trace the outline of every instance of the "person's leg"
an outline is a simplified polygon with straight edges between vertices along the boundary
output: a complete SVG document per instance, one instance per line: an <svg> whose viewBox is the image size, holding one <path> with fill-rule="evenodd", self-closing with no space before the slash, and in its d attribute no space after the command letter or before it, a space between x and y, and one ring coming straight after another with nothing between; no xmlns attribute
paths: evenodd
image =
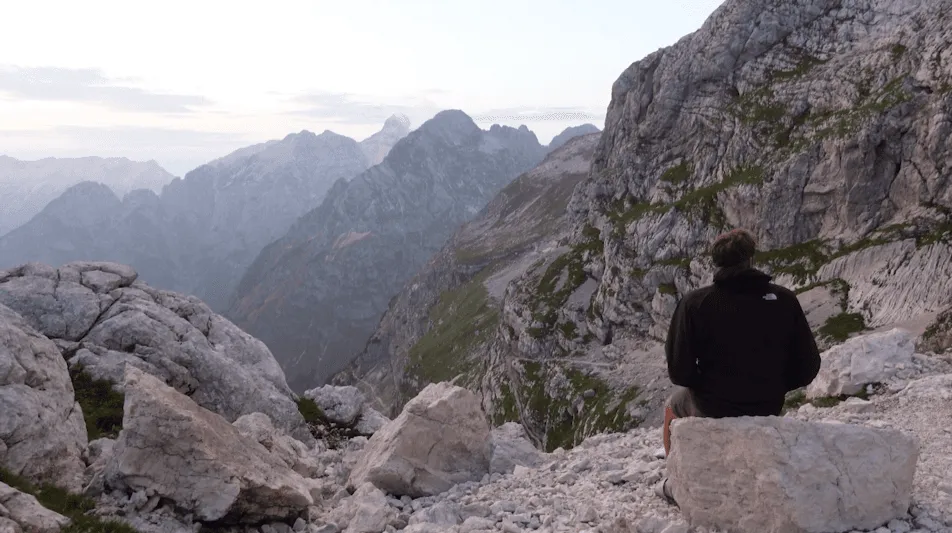
<svg viewBox="0 0 952 533"><path fill-rule="evenodd" d="M666 457L670 454L670 424L676 417L670 405L666 405L664 412L663 435L663 445Z"/></svg>
<svg viewBox="0 0 952 533"><path fill-rule="evenodd" d="M691 416L695 416L696 412L689 389L682 387L676 387L676 390L670 395L665 404L663 428L663 444L666 457L670 452L670 424L674 419Z"/></svg>

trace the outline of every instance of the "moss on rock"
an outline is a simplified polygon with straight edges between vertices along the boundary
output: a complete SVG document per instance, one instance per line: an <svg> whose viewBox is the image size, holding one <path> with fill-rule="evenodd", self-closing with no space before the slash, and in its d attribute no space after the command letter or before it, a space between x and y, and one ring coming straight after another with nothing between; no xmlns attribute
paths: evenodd
<svg viewBox="0 0 952 533"><path fill-rule="evenodd" d="M24 493L34 496L43 507L69 518L71 521L60 533L136 533L135 529L125 523L114 520L110 520L85 514L95 509L95 502L91 499L82 495L71 493L59 487L49 484L35 485L25 478L15 475L0 466L0 481Z"/></svg>
<svg viewBox="0 0 952 533"><path fill-rule="evenodd" d="M114 385L111 381L100 379L95 379L80 366L75 366L70 371L70 375L73 385L76 399L82 410L89 440L93 440L104 437L116 438L122 428L124 410L124 394L114 389Z"/></svg>

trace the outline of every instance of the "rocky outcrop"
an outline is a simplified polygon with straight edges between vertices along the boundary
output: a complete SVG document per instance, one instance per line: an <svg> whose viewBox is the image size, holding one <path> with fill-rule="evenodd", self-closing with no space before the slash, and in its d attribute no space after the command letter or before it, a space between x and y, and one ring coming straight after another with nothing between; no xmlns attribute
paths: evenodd
<svg viewBox="0 0 952 533"><path fill-rule="evenodd" d="M368 482L391 494L416 497L440 494L456 484L480 479L490 471L491 450L489 428L477 397L468 390L445 383L429 385L407 405L401 415L375 434L370 440L361 461L351 475L348 483L355 488Z"/></svg>
<svg viewBox="0 0 952 533"><path fill-rule="evenodd" d="M78 260L113 261L133 266L150 285L197 296L215 310L222 310L248 266L266 245L282 236L299 216L318 205L336 181L353 177L370 166L360 144L355 140L326 131L318 135L304 130L280 140L245 148L189 172L184 178L175 178L159 191L137 191L123 198L105 186L84 182L65 191L28 222L0 239L0 270L31 261L57 265Z"/></svg>
<svg viewBox="0 0 952 533"><path fill-rule="evenodd" d="M596 126L592 124L584 124L582 125L567 128L553 138L547 147L549 152L554 151L566 144L570 140L579 137L599 133L600 129Z"/></svg>
<svg viewBox="0 0 952 533"><path fill-rule="evenodd" d="M147 496L167 499L204 522L233 522L258 523L270 520L292 520L305 512L314 501L303 478L291 470L258 442L243 435L223 418L199 406L187 397L142 371L129 366L125 380L126 408L122 431L103 474L106 488L132 493L143 492Z"/></svg>
<svg viewBox="0 0 952 533"><path fill-rule="evenodd" d="M242 415L257 412L266 413L278 427L307 441L310 437L279 366L264 345L212 311L196 298L153 288L138 281L136 271L127 266L109 263L71 263L57 269L46 265L32 264L0 272L0 302L21 314L27 323L55 342L63 354L55 360L67 359L72 370L81 369L94 378L120 383L127 365L152 374L204 407L233 421ZM59 401L66 401L66 395L58 395ZM65 373L60 379L69 380Z"/></svg>
<svg viewBox="0 0 952 533"><path fill-rule="evenodd" d="M0 414L0 467L39 483L52 483L77 492L82 486L84 465L80 456L87 445L87 434L82 413L75 401L73 388L66 364L55 344L31 327L20 315L3 305L0 297Z"/></svg>
<svg viewBox="0 0 952 533"><path fill-rule="evenodd" d="M814 398L855 394L865 389L867 385L884 383L893 379L897 374L911 365L915 347L915 338L907 331L897 328L885 332L856 337L832 348L822 354L820 370L816 378L806 389L807 397Z"/></svg>
<svg viewBox="0 0 952 533"><path fill-rule="evenodd" d="M952 350L952 306L939 314L935 319L926 329L923 333L917 347L921 351L941 352Z"/></svg>
<svg viewBox="0 0 952 533"><path fill-rule="evenodd" d="M452 380L460 376L460 384L475 388L481 379L486 354L497 330L504 321L503 304L508 284L520 276L542 257L542 251L555 246L567 233L565 206L574 188L586 177L598 134L574 138L550 154L534 169L520 176L500 192L475 219L461 227L444 247L394 298L369 341L352 365L334 379L335 383L355 385L362 388L379 409L395 417L405 403L429 383ZM498 417L497 423L505 422L504 417Z"/></svg>
<svg viewBox="0 0 952 533"><path fill-rule="evenodd" d="M43 507L34 496L23 493L5 484L0 481L0 531L15 533L58 533L71 521L67 518Z"/></svg>
<svg viewBox="0 0 952 533"><path fill-rule="evenodd" d="M228 314L239 326L264 341L280 361L294 390L301 391L321 384L350 362L378 323L391 298L445 242L455 228L478 213L494 195L520 173L538 164L545 152L531 131L495 126L485 132L461 111L442 111L395 145L383 162L350 181L337 183L320 206L301 217L286 234L263 250L241 282Z"/></svg>
<svg viewBox="0 0 952 533"><path fill-rule="evenodd" d="M23 161L0 155L0 198L4 199L3 208L0 212L0 237L27 222L52 201L72 186L85 181L102 184L120 198L134 190L146 189L158 194L175 177L159 166L155 161L137 162L122 158L85 157L81 158L49 158L33 161Z"/></svg>
<svg viewBox="0 0 952 533"><path fill-rule="evenodd" d="M689 524L743 531L821 533L875 528L906 515L911 502L913 481L918 455L918 444L915 439L897 431L872 429L848 424L814 424L782 418L747 417L738 419L684 419L672 424L672 446L667 467L673 494Z"/></svg>

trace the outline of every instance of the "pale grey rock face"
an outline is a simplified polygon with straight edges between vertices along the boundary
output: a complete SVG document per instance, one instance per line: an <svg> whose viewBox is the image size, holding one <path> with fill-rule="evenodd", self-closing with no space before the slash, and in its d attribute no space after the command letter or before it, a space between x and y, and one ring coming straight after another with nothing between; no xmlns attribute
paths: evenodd
<svg viewBox="0 0 952 533"><path fill-rule="evenodd" d="M907 331L898 328L887 331L853 338L824 352L821 356L821 366L817 377L806 389L807 398L814 398L856 394L870 384L883 383L892 379L902 370L911 365L914 351L915 337Z"/></svg>
<svg viewBox="0 0 952 533"><path fill-rule="evenodd" d="M492 448L491 469L492 473L512 473L517 465L525 467L538 467L542 461L541 453L529 440L524 428L520 423L508 422L499 427L492 430Z"/></svg>
<svg viewBox="0 0 952 533"><path fill-rule="evenodd" d="M460 111L443 111L398 142L382 162L351 180L337 182L319 207L302 216L283 237L266 247L247 271L226 314L242 328L265 342L281 363L294 390L303 391L326 382L357 355L393 297L408 279L436 253L460 224L473 218L500 189L544 158L544 149L530 130L495 126L488 131L480 130L472 120Z"/></svg>
<svg viewBox="0 0 952 533"><path fill-rule="evenodd" d="M150 285L197 296L214 309L222 310L242 275L263 247L282 236L299 216L320 204L329 188L339 179L350 179L370 166L358 142L328 131L318 135L304 131L277 141L245 149L189 172L185 177L172 180L160 191L137 191L122 198L104 185L86 182L66 190L27 223L0 238L0 269L34 261L55 265L81 260L112 261L132 265Z"/></svg>
<svg viewBox="0 0 952 533"><path fill-rule="evenodd" d="M357 488L367 482L391 494L416 497L438 494L459 483L480 479L490 471L490 431L478 399L468 390L445 383L429 385L406 406L402 414L374 435L365 449L363 457L351 474L348 483Z"/></svg>
<svg viewBox="0 0 952 533"><path fill-rule="evenodd" d="M106 263L72 263L57 269L44 265L32 264L0 272L0 303L20 313L30 325L58 343L70 366L80 366L93 377L121 383L127 365L148 372L190 397L200 405L232 421L244 414L259 412L267 414L276 426L306 442L311 439L279 366L264 344L239 329L196 298L153 288L138 281L136 272L128 266Z"/></svg>
<svg viewBox="0 0 952 533"><path fill-rule="evenodd" d="M0 481L0 532L4 527L4 519L16 525L22 532L37 533L57 533L70 522L68 518L45 508L31 495L25 494L5 484ZM8 525L9 530L16 531L16 527Z"/></svg>
<svg viewBox="0 0 952 533"><path fill-rule="evenodd" d="M352 425L362 413L366 403L364 395L355 387L350 386L340 387L329 385L305 391L304 396L313 400L327 417L331 421L346 425Z"/></svg>
<svg viewBox="0 0 952 533"><path fill-rule="evenodd" d="M103 476L107 488L129 492L144 491L170 500L202 521L255 522L292 519L306 510L314 502L309 489L301 476L290 469L256 440L246 437L219 415L205 409L157 379L130 366L125 379L126 406L123 427Z"/></svg>
<svg viewBox="0 0 952 533"><path fill-rule="evenodd" d="M81 410L76 402L66 363L53 343L28 324L26 320L0 302L0 414L0 467L38 483L52 483L77 493L82 487L84 465L81 457L87 443L87 433Z"/></svg>
<svg viewBox="0 0 952 533"><path fill-rule="evenodd" d="M709 419L687 418L672 424L672 447L667 466L672 492L690 525L772 533L800 532L813 533L877 528L893 519L905 517L910 507L919 446L916 438L894 430L880 430L845 424L817 424L776 417L746 417L734 419Z"/></svg>

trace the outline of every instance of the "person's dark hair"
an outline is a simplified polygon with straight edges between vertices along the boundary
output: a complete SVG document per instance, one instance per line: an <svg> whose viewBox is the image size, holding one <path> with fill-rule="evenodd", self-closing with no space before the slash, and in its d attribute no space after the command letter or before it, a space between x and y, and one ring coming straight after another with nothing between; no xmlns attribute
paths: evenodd
<svg viewBox="0 0 952 533"><path fill-rule="evenodd" d="M749 265L756 252L756 242L752 234L746 230L742 229L734 229L717 237L713 242L711 248L711 254L714 265L721 268L726 268L745 264Z"/></svg>

